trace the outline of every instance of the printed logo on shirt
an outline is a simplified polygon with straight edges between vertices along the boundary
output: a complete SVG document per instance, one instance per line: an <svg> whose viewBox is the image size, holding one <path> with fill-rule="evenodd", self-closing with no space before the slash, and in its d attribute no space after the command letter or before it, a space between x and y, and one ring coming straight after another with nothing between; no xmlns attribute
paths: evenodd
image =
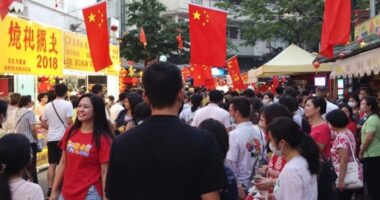
<svg viewBox="0 0 380 200"><path fill-rule="evenodd" d="M77 142L73 142L70 140L68 140L67 147L67 152L68 152L83 156L88 157L92 146L91 144L82 144Z"/></svg>
<svg viewBox="0 0 380 200"><path fill-rule="evenodd" d="M246 148L248 152L250 152L251 157L255 157L259 155L260 155L261 149L261 147L260 140L256 138L246 143Z"/></svg>

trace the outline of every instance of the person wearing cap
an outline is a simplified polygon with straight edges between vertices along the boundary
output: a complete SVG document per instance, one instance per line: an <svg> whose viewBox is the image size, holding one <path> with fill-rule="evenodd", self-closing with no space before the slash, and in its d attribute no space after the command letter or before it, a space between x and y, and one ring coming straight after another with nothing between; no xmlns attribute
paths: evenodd
<svg viewBox="0 0 380 200"><path fill-rule="evenodd" d="M327 87L323 86L322 87L318 87L316 91L316 96L318 96L324 98L326 101L326 111L324 115L323 116L323 117L327 114L333 110L338 109L339 109L339 107L333 103L327 100L328 94L329 92Z"/></svg>

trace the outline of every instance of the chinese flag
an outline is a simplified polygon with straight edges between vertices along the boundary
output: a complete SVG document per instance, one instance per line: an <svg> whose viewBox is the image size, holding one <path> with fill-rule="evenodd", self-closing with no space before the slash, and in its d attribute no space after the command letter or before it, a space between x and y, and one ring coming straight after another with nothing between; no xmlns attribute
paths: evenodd
<svg viewBox="0 0 380 200"><path fill-rule="evenodd" d="M143 27L141 27L140 32L140 36L139 37L140 41L144 46L145 49L147 45L147 43L146 37Z"/></svg>
<svg viewBox="0 0 380 200"><path fill-rule="evenodd" d="M102 70L102 69L106 68L112 64L109 53L109 39L108 30L107 17L106 2L102 2L94 5L90 7L83 9L83 15L86 27L87 33L88 43L89 41L90 52L95 70L96 71Z"/></svg>
<svg viewBox="0 0 380 200"><path fill-rule="evenodd" d="M195 64L191 64L194 68L194 73L193 80L194 80L193 84L195 87L204 86L208 89L215 89L215 81L212 75L211 68L212 68L211 66Z"/></svg>
<svg viewBox="0 0 380 200"><path fill-rule="evenodd" d="M188 66L186 66L181 70L184 81L185 79L186 81L189 77L190 79L190 70Z"/></svg>
<svg viewBox="0 0 380 200"><path fill-rule="evenodd" d="M13 0L0 0L0 15L1 19L4 19L8 12L9 6L12 4Z"/></svg>
<svg viewBox="0 0 380 200"><path fill-rule="evenodd" d="M181 34L178 34L176 37L178 43L178 47L182 52L183 47L183 43Z"/></svg>
<svg viewBox="0 0 380 200"><path fill-rule="evenodd" d="M346 44L349 40L350 35L351 11L351 0L325 0L324 20L323 23L321 39L321 48L320 53L324 56L329 58L333 57L333 53L334 45L342 45Z"/></svg>
<svg viewBox="0 0 380 200"><path fill-rule="evenodd" d="M214 66L224 66L226 57L226 31L227 13L225 12L207 8L191 4L189 4L189 13L190 35L190 47L191 63L200 63L205 65Z"/></svg>
<svg viewBox="0 0 380 200"><path fill-rule="evenodd" d="M234 90L242 90L246 89L246 88L240 74L240 70L238 62L237 56L235 56L230 59L226 61L226 65L228 70L228 72L232 80Z"/></svg>

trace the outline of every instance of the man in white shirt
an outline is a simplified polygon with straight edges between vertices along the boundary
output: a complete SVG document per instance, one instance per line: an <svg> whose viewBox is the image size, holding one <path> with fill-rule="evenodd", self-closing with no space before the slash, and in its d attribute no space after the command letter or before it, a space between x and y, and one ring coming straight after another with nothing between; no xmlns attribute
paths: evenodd
<svg viewBox="0 0 380 200"><path fill-rule="evenodd" d="M113 105L110 109L110 119L112 123L114 123L120 112L125 109L123 105L124 103L124 101L127 97L127 93L125 92L121 92L123 93L120 93L118 98L118 102Z"/></svg>
<svg viewBox="0 0 380 200"><path fill-rule="evenodd" d="M327 87L318 87L316 90L316 96L318 96L324 98L326 101L326 111L324 115L322 116L324 116L333 110L340 108L336 105L327 100L328 95L328 91L329 92Z"/></svg>
<svg viewBox="0 0 380 200"><path fill-rule="evenodd" d="M229 113L225 110L219 107L219 104L222 103L223 99L223 95L221 91L216 90L212 90L209 94L209 98L210 102L208 105L203 108L199 109L194 115L193 121L191 125L197 127L198 127L200 123L207 119L211 118L221 122L226 128L229 131L231 127L231 123L229 117Z"/></svg>
<svg viewBox="0 0 380 200"><path fill-rule="evenodd" d="M50 194L55 174L56 167L60 160L62 152L59 146L59 142L60 142L67 128L73 123L72 118L73 111L73 107L71 103L65 100L67 93L68 87L64 84L57 84L54 88L56 95L56 99L46 105L45 110L42 116L41 125L44 129L45 127L48 131L47 136L48 158L49 165L48 172L48 185L49 183L48 197Z"/></svg>
<svg viewBox="0 0 380 200"><path fill-rule="evenodd" d="M235 119L237 125L235 129L229 133L229 144L230 146L226 158L226 166L230 167L235 174L238 186L239 195L241 199L245 199L245 191L248 187L253 170L257 161L260 157L264 147L264 138L261 134L259 129L255 126L252 123L249 119L250 109L250 101L245 97L236 97L231 100L229 111L230 115Z"/></svg>

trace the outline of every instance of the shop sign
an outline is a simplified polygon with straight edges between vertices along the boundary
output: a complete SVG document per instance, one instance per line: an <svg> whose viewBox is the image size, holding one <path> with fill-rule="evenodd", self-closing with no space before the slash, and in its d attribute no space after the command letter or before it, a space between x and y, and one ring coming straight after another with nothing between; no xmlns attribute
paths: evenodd
<svg viewBox="0 0 380 200"><path fill-rule="evenodd" d="M45 75L56 76L61 76L63 72L62 33L59 29L48 27L9 15L2 21L0 21L0 47L1 51L0 58L0 73Z"/></svg>
<svg viewBox="0 0 380 200"><path fill-rule="evenodd" d="M115 45L110 45L110 55L113 65L105 69L105 74L108 75L116 75L118 76L120 72L121 67L120 58L119 47Z"/></svg>
<svg viewBox="0 0 380 200"><path fill-rule="evenodd" d="M72 32L66 31L63 33L64 47L64 69L72 70L76 70L90 72L95 72L89 50L88 40L86 35L74 33ZM113 65L109 67L102 71L108 75L118 75L120 68L119 51L119 47L114 45L110 45L110 54Z"/></svg>
<svg viewBox="0 0 380 200"><path fill-rule="evenodd" d="M358 38L363 38L369 35L374 33L378 33L380 30L380 15L378 15L374 17L355 26L355 40L360 39Z"/></svg>

